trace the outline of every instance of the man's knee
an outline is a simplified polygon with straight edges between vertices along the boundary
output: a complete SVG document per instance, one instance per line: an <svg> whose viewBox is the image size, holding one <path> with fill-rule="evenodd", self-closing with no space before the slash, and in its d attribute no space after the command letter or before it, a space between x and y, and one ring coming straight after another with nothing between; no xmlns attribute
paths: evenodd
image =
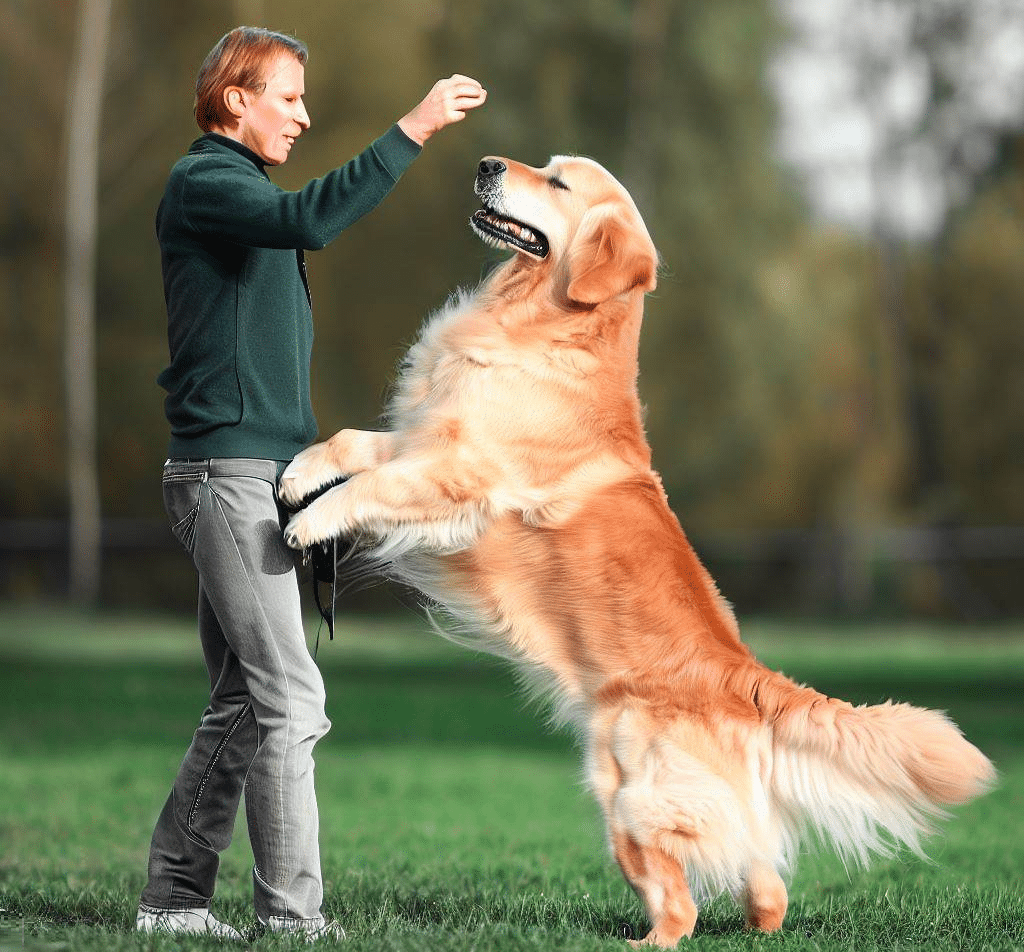
<svg viewBox="0 0 1024 952"><path fill-rule="evenodd" d="M326 698L323 689L306 689L290 683L284 690L266 699L256 712L261 744L268 741L285 744L290 747L312 745L329 732L331 725L325 711Z"/></svg>

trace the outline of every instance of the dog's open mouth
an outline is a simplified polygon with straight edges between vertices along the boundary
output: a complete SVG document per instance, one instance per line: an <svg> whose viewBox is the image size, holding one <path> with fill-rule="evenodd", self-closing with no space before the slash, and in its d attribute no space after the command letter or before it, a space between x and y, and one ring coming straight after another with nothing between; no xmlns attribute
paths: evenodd
<svg viewBox="0 0 1024 952"><path fill-rule="evenodd" d="M523 223L502 215L489 208L485 207L475 212L470 220L470 224L485 241L508 244L538 258L546 257L549 250L549 244L545 235Z"/></svg>

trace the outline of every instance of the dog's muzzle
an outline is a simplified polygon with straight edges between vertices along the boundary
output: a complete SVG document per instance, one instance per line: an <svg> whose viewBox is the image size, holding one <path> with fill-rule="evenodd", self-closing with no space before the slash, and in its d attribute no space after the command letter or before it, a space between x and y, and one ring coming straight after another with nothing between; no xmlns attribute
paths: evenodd
<svg viewBox="0 0 1024 952"><path fill-rule="evenodd" d="M485 158L479 164L476 182L476 194L481 195L495 179L507 170L507 166L498 159Z"/></svg>
<svg viewBox="0 0 1024 952"><path fill-rule="evenodd" d="M470 220L471 227L488 243L509 245L541 260L549 253L549 244L545 234L523 222L509 216L498 209L504 204L502 200L502 178L508 167L498 159L486 158L479 163L474 189L475 193L480 199L483 207L474 213Z"/></svg>

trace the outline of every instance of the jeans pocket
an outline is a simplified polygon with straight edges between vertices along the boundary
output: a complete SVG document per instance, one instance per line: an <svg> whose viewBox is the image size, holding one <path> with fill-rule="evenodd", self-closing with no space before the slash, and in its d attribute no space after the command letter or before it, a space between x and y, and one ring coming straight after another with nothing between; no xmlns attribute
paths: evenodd
<svg viewBox="0 0 1024 952"><path fill-rule="evenodd" d="M194 546L196 528L201 502L201 489L207 478L207 470L184 471L164 472L162 483L164 503L171 525L172 532L185 549L191 554Z"/></svg>

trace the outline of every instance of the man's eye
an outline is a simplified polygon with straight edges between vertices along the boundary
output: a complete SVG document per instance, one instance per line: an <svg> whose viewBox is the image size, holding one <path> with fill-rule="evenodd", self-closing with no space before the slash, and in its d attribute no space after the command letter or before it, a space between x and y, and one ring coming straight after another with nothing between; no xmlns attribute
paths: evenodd
<svg viewBox="0 0 1024 952"><path fill-rule="evenodd" d="M561 179L557 177L553 177L548 180L550 185L554 188L569 191L569 186Z"/></svg>

